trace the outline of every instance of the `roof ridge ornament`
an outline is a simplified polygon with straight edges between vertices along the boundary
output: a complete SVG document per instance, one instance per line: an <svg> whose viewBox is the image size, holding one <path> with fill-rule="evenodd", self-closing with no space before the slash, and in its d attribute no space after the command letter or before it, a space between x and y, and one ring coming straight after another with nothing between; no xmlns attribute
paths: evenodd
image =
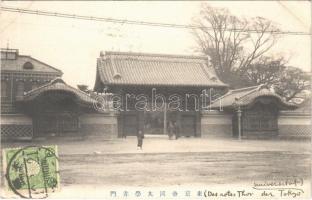
<svg viewBox="0 0 312 200"><path fill-rule="evenodd" d="M120 79L121 78L121 74L117 72L113 75L114 80L115 79Z"/></svg>
<svg viewBox="0 0 312 200"><path fill-rule="evenodd" d="M214 82L217 82L217 80L216 76L211 76L210 79L211 80Z"/></svg>
<svg viewBox="0 0 312 200"><path fill-rule="evenodd" d="M112 55L110 57L112 68L113 74L113 78L116 79L120 79L121 78L121 74L119 73L116 67L114 59L116 58L114 57L116 56Z"/></svg>
<svg viewBox="0 0 312 200"><path fill-rule="evenodd" d="M61 77L57 77L49 82L52 84L55 83L61 83L66 84L62 78Z"/></svg>
<svg viewBox="0 0 312 200"><path fill-rule="evenodd" d="M105 60L106 59L106 55L105 52L101 51L100 52L100 56L101 60Z"/></svg>
<svg viewBox="0 0 312 200"><path fill-rule="evenodd" d="M269 87L268 83L263 83L265 84L261 84L258 86L258 90L265 89L263 88L269 89L270 85Z"/></svg>

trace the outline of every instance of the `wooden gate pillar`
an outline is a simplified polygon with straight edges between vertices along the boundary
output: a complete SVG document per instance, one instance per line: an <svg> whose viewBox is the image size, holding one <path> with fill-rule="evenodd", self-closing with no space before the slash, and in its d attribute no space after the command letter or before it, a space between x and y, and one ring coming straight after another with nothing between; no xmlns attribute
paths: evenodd
<svg viewBox="0 0 312 200"><path fill-rule="evenodd" d="M237 116L238 120L237 119L238 127L238 140L241 140L242 135L241 132L242 134L241 120L242 112L240 106L239 106L236 112L237 112Z"/></svg>
<svg viewBox="0 0 312 200"><path fill-rule="evenodd" d="M163 126L164 130L164 133L162 134L167 135L167 105L165 101L164 106L165 104L164 109L164 128Z"/></svg>

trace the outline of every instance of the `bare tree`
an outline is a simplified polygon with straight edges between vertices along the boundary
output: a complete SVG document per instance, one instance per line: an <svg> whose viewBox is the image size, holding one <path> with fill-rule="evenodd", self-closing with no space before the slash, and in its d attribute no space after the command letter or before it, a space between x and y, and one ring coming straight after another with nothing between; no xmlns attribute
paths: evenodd
<svg viewBox="0 0 312 200"><path fill-rule="evenodd" d="M250 65L257 61L262 56L271 49L271 47L275 44L278 37L273 33L279 30L275 24L271 21L264 18L258 17L248 20L234 16L226 9L222 8L213 8L206 4L203 4L199 18L194 20L194 25L200 27L193 32L200 50L203 53L210 56L213 65L220 79L227 83L231 84L235 77L240 78L244 76Z"/></svg>

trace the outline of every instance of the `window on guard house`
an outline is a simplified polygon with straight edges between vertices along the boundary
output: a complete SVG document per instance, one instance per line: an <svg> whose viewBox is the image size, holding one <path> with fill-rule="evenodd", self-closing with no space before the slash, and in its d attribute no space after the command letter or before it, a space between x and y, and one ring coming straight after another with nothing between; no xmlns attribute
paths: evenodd
<svg viewBox="0 0 312 200"><path fill-rule="evenodd" d="M24 62L23 69L33 69L34 67L32 63L30 62L26 62L25 64Z"/></svg>
<svg viewBox="0 0 312 200"><path fill-rule="evenodd" d="M40 83L34 83L36 82L32 83L31 89L33 90L34 89L38 88L40 85Z"/></svg>
<svg viewBox="0 0 312 200"><path fill-rule="evenodd" d="M24 93L24 82L19 81L18 83L17 81L17 87L16 96L18 97L22 97Z"/></svg>
<svg viewBox="0 0 312 200"><path fill-rule="evenodd" d="M1 81L1 97L7 97L8 93L7 95L7 82L5 81Z"/></svg>

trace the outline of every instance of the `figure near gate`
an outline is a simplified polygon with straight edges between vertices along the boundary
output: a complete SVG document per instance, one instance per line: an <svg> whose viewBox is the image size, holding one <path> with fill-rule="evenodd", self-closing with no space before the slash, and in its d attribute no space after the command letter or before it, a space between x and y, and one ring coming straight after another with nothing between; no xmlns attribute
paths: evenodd
<svg viewBox="0 0 312 200"><path fill-rule="evenodd" d="M178 139L180 135L179 134L179 128L177 122L174 122L174 131L175 139L177 140Z"/></svg>
<svg viewBox="0 0 312 200"><path fill-rule="evenodd" d="M137 136L137 149L138 149L142 150L144 135L144 133L140 130L139 129Z"/></svg>
<svg viewBox="0 0 312 200"><path fill-rule="evenodd" d="M173 121L169 121L168 126L168 132L169 140L171 140L175 138L177 140L179 137L179 132L177 122Z"/></svg>
<svg viewBox="0 0 312 200"><path fill-rule="evenodd" d="M167 126L168 128L168 135L170 141L173 137L174 135L174 122L173 121L169 121Z"/></svg>

